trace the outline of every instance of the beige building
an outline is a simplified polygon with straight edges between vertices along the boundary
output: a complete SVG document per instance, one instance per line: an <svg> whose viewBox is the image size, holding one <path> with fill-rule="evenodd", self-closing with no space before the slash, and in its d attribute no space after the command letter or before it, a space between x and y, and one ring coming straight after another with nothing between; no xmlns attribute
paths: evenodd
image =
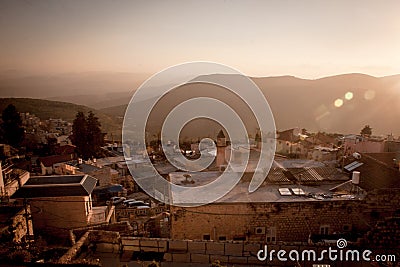
<svg viewBox="0 0 400 267"><path fill-rule="evenodd" d="M91 194L97 182L96 178L86 175L68 175L66 176L50 176L32 177L11 197L15 199L26 199L31 206L32 218L35 229L70 229L88 226L89 225L104 223L111 220L113 213L113 209L109 210L106 206L102 207L93 207L93 203Z"/></svg>
<svg viewBox="0 0 400 267"><path fill-rule="evenodd" d="M66 169L66 166L62 164L70 161L74 159L72 155L68 154L66 155L53 155L39 158L39 159L42 175L51 175L56 173L56 170L60 175L62 171L66 171L69 173L63 173L66 174L73 174L68 172L73 171L73 170Z"/></svg>
<svg viewBox="0 0 400 267"><path fill-rule="evenodd" d="M332 161L336 160L338 151L338 149L336 148L325 147L317 146L308 153L308 158L313 160L316 161Z"/></svg>
<svg viewBox="0 0 400 267"><path fill-rule="evenodd" d="M112 167L104 166L100 167L90 164L79 164L78 166L77 173L87 174L93 177L98 180L97 184L98 186L102 186L109 185L117 183L120 176L119 172L117 170L110 168Z"/></svg>
<svg viewBox="0 0 400 267"><path fill-rule="evenodd" d="M2 166L0 162L0 198L7 198L14 194L22 185L26 183L30 176L30 173L24 170L14 168L13 165L8 165Z"/></svg>

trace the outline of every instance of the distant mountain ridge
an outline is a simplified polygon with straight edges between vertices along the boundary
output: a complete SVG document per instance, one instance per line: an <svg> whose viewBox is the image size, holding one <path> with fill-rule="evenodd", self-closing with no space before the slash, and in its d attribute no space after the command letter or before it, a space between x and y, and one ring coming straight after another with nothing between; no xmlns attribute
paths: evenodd
<svg viewBox="0 0 400 267"><path fill-rule="evenodd" d="M340 132L347 133L358 133L365 124L370 124L375 134L391 134L400 135L400 126L397 122L400 114L400 75L395 75L383 77L375 77L368 75L356 73L352 73L313 79L303 79L292 76L264 77L255 77L251 78L259 87L268 101L274 114L276 123L278 129L285 129L297 126L306 128L312 131ZM123 116L127 105L135 90L145 78L142 74L137 80L134 74L123 74L103 73L90 76L90 81L99 77L99 82L106 81L99 90L95 90L97 82L91 83L90 89L86 90L87 82L80 83L78 78L74 77L74 90L62 90L69 86L54 81L47 85L44 81L38 83L46 88L41 91L23 90L23 83L12 83L16 78L7 78L8 83L3 83L4 79L0 78L0 96L12 92L11 88L19 88L13 95L20 96L34 94L39 95L47 90L53 92L52 96L48 95L40 98L70 102L89 106L110 117L119 117ZM340 107L334 107L335 99L342 99L344 104ZM352 99L346 100L345 95L348 91L352 93ZM218 76L222 79L227 77L223 75ZM36 84L28 88L37 88ZM125 77L120 81L118 77ZM58 90L63 92L57 95Z"/></svg>
<svg viewBox="0 0 400 267"><path fill-rule="evenodd" d="M314 131L319 131L349 133L358 133L364 125L370 124L375 134L391 134L400 135L400 125L396 122L400 116L400 75L387 76L379 78L363 74L345 74L312 80L302 79L290 76L259 78L251 78L263 92L274 114L277 128L282 130L298 126ZM105 113L116 116L124 116L129 97L124 104L102 109ZM338 98L344 102L341 107L335 107L334 103ZM218 75L221 79L225 79L226 75ZM347 95L352 99L346 99L346 93L352 93Z"/></svg>

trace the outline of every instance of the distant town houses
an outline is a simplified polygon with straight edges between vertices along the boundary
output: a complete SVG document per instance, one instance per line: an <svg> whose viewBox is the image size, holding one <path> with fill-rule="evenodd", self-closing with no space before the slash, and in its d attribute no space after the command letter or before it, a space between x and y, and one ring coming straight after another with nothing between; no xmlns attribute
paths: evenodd
<svg viewBox="0 0 400 267"><path fill-rule="evenodd" d="M330 161L336 159L336 150L339 146L339 135L335 135L318 132L319 133L309 133L304 129L296 128L283 131L278 131L276 136L276 153L293 158L306 158L319 161Z"/></svg>
<svg viewBox="0 0 400 267"><path fill-rule="evenodd" d="M19 113L25 133L25 138L21 145L31 150L39 150L45 146L50 147L58 145L59 146L72 145L71 141L70 136L72 132L72 123L66 121L62 119L52 119L42 120L33 114L27 113Z"/></svg>
<svg viewBox="0 0 400 267"><path fill-rule="evenodd" d="M392 152L396 152L400 150L400 139L395 139L393 135L389 135L385 138L381 137L368 136L354 135L344 135L343 138L344 143L343 145L346 151L350 153L358 152L365 153L371 153Z"/></svg>

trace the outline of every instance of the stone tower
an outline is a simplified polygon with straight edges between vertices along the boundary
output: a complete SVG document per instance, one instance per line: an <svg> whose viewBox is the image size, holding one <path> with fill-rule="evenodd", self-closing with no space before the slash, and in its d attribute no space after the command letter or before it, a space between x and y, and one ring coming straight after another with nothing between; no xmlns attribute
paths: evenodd
<svg viewBox="0 0 400 267"><path fill-rule="evenodd" d="M216 166L219 167L223 165L226 165L225 152L227 146L226 142L226 138L222 130L220 130L217 136L217 149L216 162Z"/></svg>

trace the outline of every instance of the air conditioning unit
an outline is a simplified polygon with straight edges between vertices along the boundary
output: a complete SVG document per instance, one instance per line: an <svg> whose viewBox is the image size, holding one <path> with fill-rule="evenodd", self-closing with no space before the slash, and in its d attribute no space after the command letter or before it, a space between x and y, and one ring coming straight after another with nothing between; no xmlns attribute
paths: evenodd
<svg viewBox="0 0 400 267"><path fill-rule="evenodd" d="M266 231L265 227L255 227L255 234L260 235L261 235L266 233L265 229Z"/></svg>

